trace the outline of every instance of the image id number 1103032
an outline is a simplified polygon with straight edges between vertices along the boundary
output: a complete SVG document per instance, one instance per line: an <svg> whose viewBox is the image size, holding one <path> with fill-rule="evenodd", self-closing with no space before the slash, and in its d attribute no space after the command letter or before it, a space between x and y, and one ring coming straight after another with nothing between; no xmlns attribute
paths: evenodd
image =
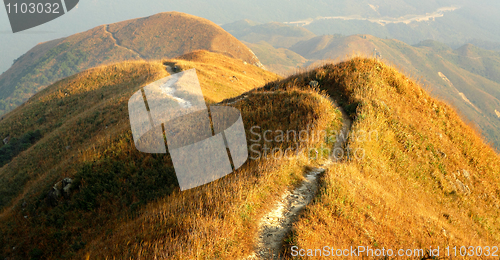
<svg viewBox="0 0 500 260"><path fill-rule="evenodd" d="M488 257L499 257L498 246L476 246L478 247L470 246L469 247L463 246L459 247L455 246L453 247L446 247L445 250L445 256L448 257L456 257L461 256L466 257L464 256L473 257L479 257L483 256Z"/></svg>
<svg viewBox="0 0 500 260"><path fill-rule="evenodd" d="M50 13L59 14L61 11L61 5L58 3L7 3L6 7L8 14L14 13L16 14L21 13L25 14L28 13L32 14L36 13L40 14L44 13L48 14Z"/></svg>

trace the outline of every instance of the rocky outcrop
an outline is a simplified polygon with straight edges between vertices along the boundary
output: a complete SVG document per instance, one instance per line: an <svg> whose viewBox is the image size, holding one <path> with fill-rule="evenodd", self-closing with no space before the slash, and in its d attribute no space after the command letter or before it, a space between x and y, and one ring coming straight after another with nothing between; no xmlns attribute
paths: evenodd
<svg viewBox="0 0 500 260"><path fill-rule="evenodd" d="M60 181L55 184L54 185L47 195L46 199L47 203L51 206L56 206L60 197L62 196L66 198L70 197L73 180L70 178L64 178L64 179Z"/></svg>
<svg viewBox="0 0 500 260"><path fill-rule="evenodd" d="M309 86L313 87L314 88L318 87L319 86L319 82L314 80L309 82Z"/></svg>
<svg viewBox="0 0 500 260"><path fill-rule="evenodd" d="M8 136L4 138L3 141L3 142L5 145L8 144L9 140L10 140L10 136Z"/></svg>

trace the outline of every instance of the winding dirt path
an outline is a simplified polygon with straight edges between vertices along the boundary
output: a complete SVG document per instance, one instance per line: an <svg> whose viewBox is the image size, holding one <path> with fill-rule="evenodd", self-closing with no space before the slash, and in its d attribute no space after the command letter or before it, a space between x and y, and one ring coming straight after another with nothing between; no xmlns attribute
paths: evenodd
<svg viewBox="0 0 500 260"><path fill-rule="evenodd" d="M134 50L126 47L122 46L119 41L114 35L114 34L109 31L109 25L103 25L105 33L109 35L109 36L112 40L115 43L113 44L119 48L122 48L127 50L127 51L131 52L139 58L143 59L147 59L141 55L141 54Z"/></svg>
<svg viewBox="0 0 500 260"><path fill-rule="evenodd" d="M336 141L332 148L329 160L324 163L321 168L305 167L305 179L299 186L292 191L287 191L282 194L280 199L276 201L274 207L259 220L259 230L255 238L255 245L254 252L250 255L244 258L245 260L264 259L284 259L280 254L283 250L284 239L291 231L294 223L297 219L300 213L312 200L315 196L318 189L318 177L325 172L328 167L334 163L340 163L345 154L344 147L348 139L348 136L351 129L352 122L345 110L341 107L332 99L330 99L333 106L339 109L342 115L343 121L342 129L336 137ZM228 99L218 103L227 105L234 104L247 98L251 94L268 94L274 91L265 91L259 92L251 91L234 98Z"/></svg>
<svg viewBox="0 0 500 260"><path fill-rule="evenodd" d="M334 144L330 158L323 166L325 168L318 168L306 167L305 174L305 179L298 188L292 191L286 191L276 203L271 211L264 215L261 219L259 225L259 231L256 238L256 244L254 252L245 259L282 259L280 255L286 235L290 233L294 223L297 219L300 213L313 199L318 189L318 177L325 172L327 167L342 160L343 154L343 148L347 140L348 134L350 130L352 122L344 110L331 100L334 105L342 112L343 122L342 131L337 137L336 143Z"/></svg>

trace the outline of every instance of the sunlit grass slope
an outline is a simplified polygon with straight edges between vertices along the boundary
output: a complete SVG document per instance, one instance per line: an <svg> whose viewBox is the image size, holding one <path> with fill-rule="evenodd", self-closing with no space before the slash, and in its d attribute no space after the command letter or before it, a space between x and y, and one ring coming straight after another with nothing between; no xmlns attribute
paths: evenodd
<svg viewBox="0 0 500 260"><path fill-rule="evenodd" d="M278 140L279 130L311 133L321 130L337 130L340 126L340 112L334 108L328 99L314 90L308 89L300 90L293 87L287 90L282 90L271 93L265 92L253 92L244 100L232 105L241 111L247 135L248 145L251 150L249 161L235 173L210 184L180 193L176 192L146 206L136 219L116 224L109 233L98 238L86 247L83 254L90 259L127 259L132 258L157 259L239 259L252 253L260 217L272 207L273 203L286 189L294 187L303 177L303 167L317 162L316 157L307 154L310 148L332 145L323 138L310 138L301 142L264 142L263 131L270 131L265 137L269 140ZM268 152L266 157L261 148L265 144L270 148L293 149L286 155ZM261 135L261 140L257 141L256 133ZM253 125L261 128L251 130ZM255 151L260 152L262 156L258 156ZM261 145L250 148L256 144Z"/></svg>
<svg viewBox="0 0 500 260"><path fill-rule="evenodd" d="M327 65L283 81L278 85L285 85L292 81L299 85L305 85L312 79L319 81L320 88L342 100L342 104L354 119L348 145L351 155L343 164L335 164L329 169L322 182L319 195L295 225L290 245L305 249L323 249L324 245L336 249L364 246L374 249L418 249L441 248L441 256L445 247L496 246L500 240L500 158L476 131L473 127L462 121L453 108L431 96L412 80L406 77L393 68L373 59L356 58L334 65Z"/></svg>
<svg viewBox="0 0 500 260"><path fill-rule="evenodd" d="M177 12L165 12L146 17L134 19L107 25L101 25L90 30L72 35L61 39L39 44L17 59L11 68L0 75L0 114L2 115L12 110L23 103L30 97L44 88L59 80L97 66L132 60L158 60L164 58L172 58L198 50L206 50L218 53L256 65L260 65L258 58L242 43L211 21L191 15Z"/></svg>
<svg viewBox="0 0 500 260"><path fill-rule="evenodd" d="M93 239L108 232L110 227L134 216L135 212L151 201L169 195L178 188L169 156L144 154L137 151L132 142L127 104L130 97L141 87L153 81L169 75L163 63L176 64L183 69L196 68L203 91L207 92L207 102L211 103L238 95L247 90L260 86L279 77L257 67L223 55L204 52L196 52L197 60L189 61L187 56L178 59L152 62L139 61L127 62L91 69L58 82L31 98L26 104L6 115L0 123L0 135L18 139L20 154L12 156L0 170L0 256L16 256L20 259L33 258L63 258L72 257ZM66 177L74 178L74 191L70 197L62 197L55 203L50 203L46 198L51 186ZM238 81L234 81L233 75L238 76Z"/></svg>
<svg viewBox="0 0 500 260"><path fill-rule="evenodd" d="M387 64L395 64L401 72L408 76L414 76L425 80L428 89L432 89L434 95L440 97L457 108L469 120L477 124L486 138L493 143L494 148L500 151L500 118L495 111L500 111L500 56L498 52L483 50L469 44L455 50L444 44L430 40L421 42L417 45L413 46L394 39L382 39L369 35L353 35L344 37L340 36L323 35L298 43L289 49L312 61L317 60L332 59L336 61L343 61L349 59L353 54L374 57L377 51Z"/></svg>
<svg viewBox="0 0 500 260"><path fill-rule="evenodd" d="M261 86L266 83L278 79L276 74L260 69L241 60L230 58L226 56L206 51L201 50L182 55L165 63L171 66L177 66L184 70L197 67L203 92L206 98L207 102L219 102L227 98L236 96L242 93Z"/></svg>

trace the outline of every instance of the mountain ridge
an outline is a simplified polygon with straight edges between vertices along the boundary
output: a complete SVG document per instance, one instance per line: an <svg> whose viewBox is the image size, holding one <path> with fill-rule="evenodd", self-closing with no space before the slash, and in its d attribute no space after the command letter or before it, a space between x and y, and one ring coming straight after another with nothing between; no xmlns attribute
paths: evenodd
<svg viewBox="0 0 500 260"><path fill-rule="evenodd" d="M197 50L206 50L223 53L231 57L241 59L251 64L262 66L256 56L244 45L213 22L195 16L177 12L168 12L142 18L134 19L112 24L98 26L90 30L60 39L39 44L18 59L10 69L0 75L0 114L11 110L26 100L45 86L65 77L89 68L104 64L128 60L171 58ZM178 24L182 26L178 28L174 26Z"/></svg>
<svg viewBox="0 0 500 260"><path fill-rule="evenodd" d="M498 173L500 169L500 156L481 136L474 126L463 121L453 107L427 93L419 84L376 59L354 58L335 64L326 64L308 72L277 82L278 89L292 83L304 85L313 80L319 81L320 87L338 99L344 108L349 108L354 119L347 146L351 152L345 164L333 164L327 171L319 193L311 207L307 208L295 225L295 230L289 237L284 254L290 255L292 245L297 249L323 248L326 244L331 249L357 247L363 244L365 248L393 250L387 257L426 258L429 254L429 248L444 248L468 244L497 244L500 239L499 232L500 179ZM414 248L419 250L419 255L398 255L399 248ZM365 252L354 256L375 257ZM378 136L366 134L376 132Z"/></svg>
<svg viewBox="0 0 500 260"><path fill-rule="evenodd" d="M475 123L495 146L496 150L500 148L500 122L496 111L500 111L500 77L500 52L481 49L470 44L466 44L454 49L445 44L431 40L423 41L413 46L395 39L383 39L369 35L363 34L350 36L334 35L323 35L295 43L285 50L273 49L262 43L247 45L261 56L266 55L265 63L271 68L279 70L284 76L283 68L291 68L301 66L320 66L325 60L329 62L347 60L354 56L359 55L366 57L376 57L396 66L413 78L418 78L425 82L426 86L443 99L449 102L460 110L465 119ZM299 62L294 58L283 59L283 53L287 50L297 57L301 56L306 59ZM442 78L440 74L446 75L447 81Z"/></svg>
<svg viewBox="0 0 500 260"><path fill-rule="evenodd" d="M157 62L134 61L91 69L63 80L42 91L23 106L10 113L0 123L0 133L20 134L29 130L41 130L43 137L0 169L1 186L0 193L9 195L10 201L3 200L4 209L1 215L0 233L1 255L29 257L75 259L82 256L104 258L125 256L195 258L200 255L231 259L251 254L258 221L283 193L301 183L303 167L323 164L322 156L329 157L330 153L324 151L338 137L312 138L299 144L308 149L319 149L316 158L295 156L278 158L261 157L251 160L235 173L207 185L183 192L176 191L175 176L168 155L155 155L140 153L134 147L128 123L126 104L130 95L143 85L167 75L164 65L177 66L182 70L196 68L208 102L234 106L241 111L249 144L268 145L275 148L294 147L293 140L282 143L254 141L253 126L259 126L275 140L284 130L329 132L338 130L341 115L326 95L337 101L353 120L347 146L342 148L345 163L329 165L314 203L301 214L287 243L301 247L314 246L327 240L336 245L330 234L317 235L319 225L335 228L336 221L341 221L349 231L349 236L358 240L338 240L345 246L366 239L366 232L357 228L351 216L363 222L381 245L409 247L414 241L403 230L410 228L418 241L427 245L442 246L441 242L429 239L426 227L442 239L451 234L459 242L480 230L479 238L494 243L500 239L495 233L494 216L499 199L498 178L495 173L500 166L497 154L446 104L434 98L416 83L393 68L376 59L356 58L335 64L330 64L283 79L259 68L221 54L198 51L174 59ZM53 202L47 202L47 192L63 178L73 178L75 190ZM385 217L387 205L397 207L398 222ZM393 226L393 235L385 234L371 219ZM60 156L52 171L45 166L56 162L41 158L50 154ZM379 131L375 139L359 136L364 131ZM418 220L425 213L434 217L427 222ZM415 203L398 203L402 201L425 203L425 212ZM416 227L407 227L402 220L415 221ZM401 192L412 194L395 202ZM391 178L406 185L401 187L390 182ZM34 178L38 180L25 183L23 188L23 178ZM370 200L375 193L383 203ZM346 184L341 188L334 183L343 180ZM251 156L263 150L251 150ZM431 195L435 200L423 200ZM476 229L463 228L471 225Z"/></svg>
<svg viewBox="0 0 500 260"><path fill-rule="evenodd" d="M158 61L130 61L101 66L84 71L54 83L33 96L28 102L9 113L0 122L0 135L11 137L8 145L0 145L2 159L7 155L11 156L10 160L0 168L0 218L14 225L0 225L0 255L18 254L22 258L29 258L41 251L46 258L76 256L75 252L82 248L82 244L101 231L90 227L96 223L100 225L110 225L120 216L126 218L134 216L129 214L147 203L176 191L177 183L169 155L146 154L137 151L132 141L127 105L129 98L144 85L169 75L165 66L177 66L179 70L196 69L201 88L207 103L212 104L230 98L279 78L274 74L244 62L219 53L197 51L177 58ZM71 178L74 194L70 197L51 197L50 192L55 185L66 178ZM31 131L39 131L41 137L30 143L20 143L12 141ZM21 219L30 221L40 231L34 232L22 222L17 222L19 214L24 214ZM22 151L17 154L7 154L5 149L9 144L17 146ZM67 245L66 252L61 251L58 245ZM108 214L101 214L93 209L105 210ZM72 231L65 228L66 224L73 227ZM118 207L126 211L120 213Z"/></svg>

